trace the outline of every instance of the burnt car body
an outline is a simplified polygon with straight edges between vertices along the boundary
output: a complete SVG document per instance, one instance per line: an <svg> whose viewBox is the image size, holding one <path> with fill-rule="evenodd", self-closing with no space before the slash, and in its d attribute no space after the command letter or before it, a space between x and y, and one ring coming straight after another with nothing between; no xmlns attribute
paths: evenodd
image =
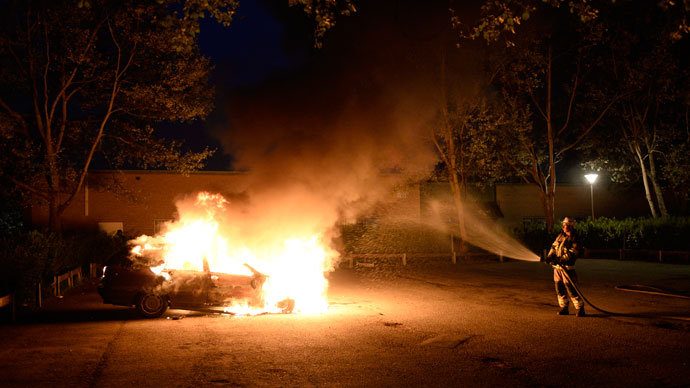
<svg viewBox="0 0 690 388"><path fill-rule="evenodd" d="M254 275L239 275L211 272L206 265L203 271L167 270L158 275L145 266L138 266L128 259L122 259L106 266L98 290L104 302L110 304L134 307L143 317L152 318L161 316L169 308L178 309L223 312L225 307L240 303L251 307L263 307L262 287L268 277L248 266Z"/></svg>

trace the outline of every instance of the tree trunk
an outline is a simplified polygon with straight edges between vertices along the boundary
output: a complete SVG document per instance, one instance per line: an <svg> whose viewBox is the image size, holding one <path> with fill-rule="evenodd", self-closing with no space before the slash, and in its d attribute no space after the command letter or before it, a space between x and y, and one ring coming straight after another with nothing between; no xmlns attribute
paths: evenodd
<svg viewBox="0 0 690 388"><path fill-rule="evenodd" d="M648 202L653 219L658 217L655 205L654 205L650 190L649 185L646 167L644 163L644 158L643 158L639 149L636 149L636 153L640 166L645 192L645 196Z"/></svg>
<svg viewBox="0 0 690 388"><path fill-rule="evenodd" d="M57 157L53 150L52 141L49 139L46 143L48 166L48 174L46 178L48 186L49 204L49 221L48 225L50 230L54 232L60 232L61 228L60 216L62 212L60 209L60 174L57 165Z"/></svg>
<svg viewBox="0 0 690 388"><path fill-rule="evenodd" d="M657 179L656 169L652 152L648 152L649 166L649 177L652 183L657 201L658 207L662 217L668 216L668 213L663 196L663 193Z"/></svg>
<svg viewBox="0 0 690 388"><path fill-rule="evenodd" d="M545 197L546 201L545 216L546 225L548 230L552 230L554 225L555 189L556 182L555 167L555 144L553 123L551 111L552 89L552 49L549 44L547 71L547 90L546 113L547 136L549 157L549 174L546 178L545 186L546 190Z"/></svg>
<svg viewBox="0 0 690 388"><path fill-rule="evenodd" d="M548 197L544 190L540 186L535 186L538 192L543 211L545 217L545 221L547 229L550 230L553 228L554 220L553 221L552 209L550 210Z"/></svg>
<svg viewBox="0 0 690 388"><path fill-rule="evenodd" d="M450 178L451 188L453 192L453 196L456 208L458 219L460 235L463 245L467 238L466 225L465 221L464 206L461 195L462 191L462 187L457 177L457 173L452 173Z"/></svg>
<svg viewBox="0 0 690 388"><path fill-rule="evenodd" d="M555 189L552 191L550 187L545 196L545 220L548 230L552 230L554 226L555 222Z"/></svg>
<svg viewBox="0 0 690 388"><path fill-rule="evenodd" d="M445 52L442 47L441 52L440 72L441 110L443 121L443 133L442 140L445 146L445 152L436 138L436 134L432 132L432 138L437 149L446 163L449 181L453 195L457 213L461 242L464 246L467 237L464 210L461 194L464 182L464 176L461 181L458 178L458 156L456 152L459 145L455 143L454 131L450 123L448 108L448 100L446 92L446 61Z"/></svg>
<svg viewBox="0 0 690 388"><path fill-rule="evenodd" d="M49 221L48 224L49 230L56 232L61 232L61 213L58 208L60 208L58 204L59 200L57 193L51 193L51 197L48 204Z"/></svg>

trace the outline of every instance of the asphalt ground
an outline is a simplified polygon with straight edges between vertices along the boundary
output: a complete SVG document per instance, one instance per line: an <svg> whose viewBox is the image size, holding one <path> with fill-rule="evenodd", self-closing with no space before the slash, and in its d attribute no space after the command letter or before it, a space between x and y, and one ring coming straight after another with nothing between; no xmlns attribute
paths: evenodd
<svg viewBox="0 0 690 388"><path fill-rule="evenodd" d="M157 319L140 319L132 309L102 304L91 281L71 290L64 298L47 300L39 313L22 316L17 323L4 322L0 328L0 387L400 387L690 387L690 299L618 290L619 285L643 285L672 290L679 294L690 293L690 265L582 259L577 263L580 289L593 304L617 315L604 314L587 306L587 317L558 316L551 268L541 263L512 261L460 262L455 265L438 260L408 260L407 267L393 261L340 269L329 275L329 310L321 314L268 315L245 317L174 310Z"/></svg>

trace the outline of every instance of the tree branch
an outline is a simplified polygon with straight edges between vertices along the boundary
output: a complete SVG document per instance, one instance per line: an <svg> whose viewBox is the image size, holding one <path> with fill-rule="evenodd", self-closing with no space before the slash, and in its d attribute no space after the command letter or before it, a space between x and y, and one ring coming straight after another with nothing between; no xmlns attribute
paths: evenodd
<svg viewBox="0 0 690 388"><path fill-rule="evenodd" d="M571 115L577 88L578 84L579 74L579 68L580 66L578 62L578 70L575 76L574 82L573 83L573 87L571 92L565 121L561 129L557 131L557 136L560 136L566 129L569 123Z"/></svg>
<svg viewBox="0 0 690 388"><path fill-rule="evenodd" d="M538 111L544 119L544 120L548 120L547 114L544 111L541 107L534 94L532 88L528 86L528 91L531 98L534 104Z"/></svg>
<svg viewBox="0 0 690 388"><path fill-rule="evenodd" d="M38 88L36 84L36 80L34 75L35 65L32 47L31 13L29 9L27 12L26 50L27 48L28 70L28 77L31 82L32 96L34 113L36 117L37 131L38 129L40 135L47 147L49 147L49 139L46 135L43 120L41 116L38 98Z"/></svg>
<svg viewBox="0 0 690 388"><path fill-rule="evenodd" d="M13 176L9 175L7 175L10 180L16 185L42 198L46 200L50 200L50 196L44 192L35 188L24 182L17 179Z"/></svg>
<svg viewBox="0 0 690 388"><path fill-rule="evenodd" d="M562 148L556 152L556 156L560 156L565 152L574 147L585 137L586 137L591 130L598 124L608 111L613 105L616 102L628 94L623 94L616 97L606 105L606 106L600 113L592 122L587 129L580 134L577 139Z"/></svg>
<svg viewBox="0 0 690 388"><path fill-rule="evenodd" d="M22 130L15 130L15 132L23 134L28 137L29 135L28 127L26 122L22 116L8 105L4 101L1 97L0 100L0 107L4 108L11 116L21 124Z"/></svg>
<svg viewBox="0 0 690 388"><path fill-rule="evenodd" d="M103 23L102 20L94 29L90 35L87 43L80 54L79 59L68 77L66 81L64 81L61 89L55 99L51 108L50 117L51 122L56 109L58 102L62 100L62 112L63 120L58 137L56 149L60 149L61 144L66 130L67 104L69 101L81 88L77 87L69 93L66 92L70 86L74 84L74 79L79 69L79 65L92 46L97 33L100 29Z"/></svg>
<svg viewBox="0 0 690 388"><path fill-rule="evenodd" d="M120 77L124 73L120 71L121 60L122 56L121 49L114 35L110 22L108 20L108 25L113 41L117 48L117 63L114 74L113 82L107 109L99 126L98 132L90 147L88 155L85 161L77 184L71 194L59 207L61 209L68 207L71 202L83 185L92 159L105 131L105 128L110 118L114 111L115 100L120 90ZM128 64L131 63L132 56L128 62Z"/></svg>
<svg viewBox="0 0 690 388"><path fill-rule="evenodd" d="M48 30L47 21L44 21L43 25L44 25L45 53L46 58L45 63L43 74L43 90L44 100L43 107L46 123L46 137L52 141L52 111L50 115L48 110L49 100L49 91L48 82L49 70L51 61L50 56L50 43L48 37ZM56 99L57 102L57 96Z"/></svg>

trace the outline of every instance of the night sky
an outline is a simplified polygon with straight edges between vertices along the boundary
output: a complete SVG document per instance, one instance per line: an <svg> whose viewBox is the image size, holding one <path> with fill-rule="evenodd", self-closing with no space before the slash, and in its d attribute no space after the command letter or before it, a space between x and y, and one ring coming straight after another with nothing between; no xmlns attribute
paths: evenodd
<svg viewBox="0 0 690 388"><path fill-rule="evenodd" d="M205 170L224 170L233 169L233 158L223 150L218 137L211 133L225 130L231 119L225 107L230 96L235 89L255 87L276 74L304 65L307 61L311 47L308 36L302 36L298 43L290 45L286 41L294 36L295 25L288 31L289 21L274 12L260 0L243 0L230 27L224 27L207 18L203 21L199 42L203 55L207 56L215 67L212 73L211 83L216 90L216 108L206 120L187 125L181 124L163 127L164 136L184 140L186 145L194 151L200 151L207 147L218 150L209 161Z"/></svg>
<svg viewBox="0 0 690 388"><path fill-rule="evenodd" d="M399 1L375 5L358 3L358 12L351 17L339 17L336 26L327 33L322 49L313 48L312 27L302 10L259 0L243 0L232 24L228 29L207 21L203 26L199 40L202 52L210 58L215 66L211 80L216 89L216 108L208 119L188 126L174 126L165 130L164 135L184 139L191 149L200 150L207 146L219 149L206 166L206 170L256 169L256 158L246 162L241 154L248 152L262 152L288 139L291 147L317 147L322 150L332 150L341 133L359 134L376 144L395 142L402 138L403 149L416 140L410 138L412 129L401 123L414 121L421 126L431 113L432 80L428 78L431 62L436 59L441 35L450 28L448 2L426 3ZM331 137L310 145L315 136L322 137L325 132ZM398 164L403 156L390 155L392 164ZM387 150L392 154L401 152L395 143Z"/></svg>
<svg viewBox="0 0 690 388"><path fill-rule="evenodd" d="M189 148L198 152L208 146L218 150L206 166L205 170L261 170L265 161L279 163L294 150L301 150L301 163L308 164L313 161L303 158L318 153L339 153L343 147L369 156L387 158L392 169L406 163L428 162L425 155L418 159L404 160L415 147L423 148L420 134L433 118L438 100L438 76L439 46L449 47L447 55L466 59L455 63L466 63L465 68L455 68L456 76L473 82L477 52L471 46L484 42L465 43L463 49L455 49L450 23L449 4L470 21L478 16L478 2L457 4L446 1L424 2L408 0L381 2L356 2L359 11L351 17L338 17L336 26L327 32L322 49L314 49L311 23L299 7L291 8L281 2L261 0L242 0L231 27L225 28L207 20L203 25L199 40L202 51L215 65L211 81L216 90L215 109L207 119L190 125L164 126L163 136L183 139ZM579 162L571 153L558 166L559 183L585 184ZM362 139L364 151L349 143L335 144L354 137ZM372 155L370 147L381 149L381 155Z"/></svg>

